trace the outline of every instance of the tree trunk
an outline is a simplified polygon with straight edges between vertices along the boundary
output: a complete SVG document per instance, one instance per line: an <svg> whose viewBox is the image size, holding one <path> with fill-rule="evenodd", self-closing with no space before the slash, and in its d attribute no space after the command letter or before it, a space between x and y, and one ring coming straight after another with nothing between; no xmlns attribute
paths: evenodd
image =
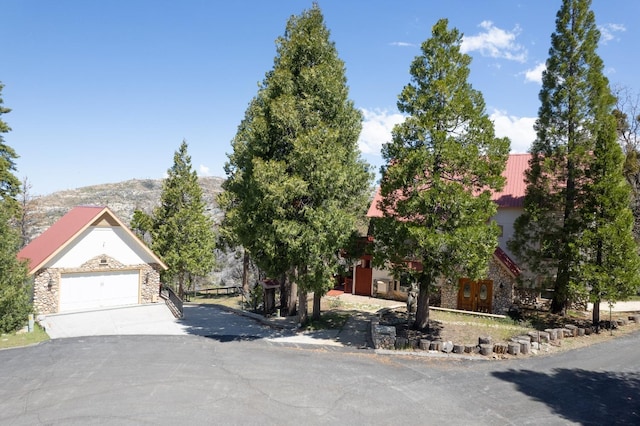
<svg viewBox="0 0 640 426"><path fill-rule="evenodd" d="M308 320L307 297L307 293L302 287L298 287L298 323L305 326Z"/></svg>
<svg viewBox="0 0 640 426"><path fill-rule="evenodd" d="M289 300L287 292L286 274L282 274L280 281L280 311L282 316L287 316L289 310L288 305Z"/></svg>
<svg viewBox="0 0 640 426"><path fill-rule="evenodd" d="M243 261L242 287L245 294L248 294L249 290L249 278L248 274L249 270L249 263L250 259L249 257L249 253L244 248Z"/></svg>
<svg viewBox="0 0 640 426"><path fill-rule="evenodd" d="M178 276L178 296L180 299L184 299L184 275L183 273L179 273Z"/></svg>
<svg viewBox="0 0 640 426"><path fill-rule="evenodd" d="M419 290L417 302L417 308L415 320L413 328L418 330L429 331L429 293L430 279L424 275L422 273L419 280Z"/></svg>
<svg viewBox="0 0 640 426"><path fill-rule="evenodd" d="M288 301L287 306L288 310L287 312L287 316L291 316L296 315L297 311L297 307L298 289L296 282L288 278L287 283L287 291Z"/></svg>
<svg viewBox="0 0 640 426"><path fill-rule="evenodd" d="M600 298L599 298L594 302L593 306L592 319L592 324L595 328L595 332L598 333L600 332Z"/></svg>
<svg viewBox="0 0 640 426"><path fill-rule="evenodd" d="M313 307L312 318L315 322L316 321L320 320L321 316L321 297L319 292L315 291L313 294Z"/></svg>

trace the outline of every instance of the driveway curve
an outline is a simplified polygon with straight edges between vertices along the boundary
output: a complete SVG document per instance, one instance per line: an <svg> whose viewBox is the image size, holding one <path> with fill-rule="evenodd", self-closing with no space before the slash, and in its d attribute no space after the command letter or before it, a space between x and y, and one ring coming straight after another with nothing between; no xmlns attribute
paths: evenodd
<svg viewBox="0 0 640 426"><path fill-rule="evenodd" d="M640 332L616 340L553 356L494 362L447 360L408 356L380 356L369 350L332 350L326 347L279 344L267 339L227 339L186 336L109 336L61 339L30 347L0 351L0 423L16 425L53 424L314 424L355 423L378 424L563 424L640 424L640 360L636 354L640 341ZM228 330L215 330L214 336L226 335Z"/></svg>

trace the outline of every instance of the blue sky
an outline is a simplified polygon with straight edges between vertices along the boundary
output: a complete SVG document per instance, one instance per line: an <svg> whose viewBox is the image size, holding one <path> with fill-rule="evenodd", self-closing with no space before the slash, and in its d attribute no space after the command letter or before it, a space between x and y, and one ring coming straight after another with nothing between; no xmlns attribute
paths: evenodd
<svg viewBox="0 0 640 426"><path fill-rule="evenodd" d="M312 6L310 1L291 0L215 1L112 0L96 1L0 0L0 81L6 85L1 96L12 112L1 117L13 129L4 140L18 152L18 177L28 177L35 195L66 189L138 178L163 178L183 138L188 142L194 168L202 175L222 176L231 140L259 83L273 66L275 39L283 34L288 18ZM409 81L409 65L438 19L445 18L464 34L463 49L472 56L470 82L484 94L488 113L495 120L497 135L512 137L512 152L525 152L535 136L532 129L539 105L540 78L561 1L469 0L428 1L318 0L331 36L346 67L350 97L365 116L360 143L364 158L377 168L381 164L380 145L389 138L391 126L401 119L396 108L397 95ZM599 49L610 83L638 91L640 85L637 78L640 4L637 0L594 0L592 7L602 34Z"/></svg>

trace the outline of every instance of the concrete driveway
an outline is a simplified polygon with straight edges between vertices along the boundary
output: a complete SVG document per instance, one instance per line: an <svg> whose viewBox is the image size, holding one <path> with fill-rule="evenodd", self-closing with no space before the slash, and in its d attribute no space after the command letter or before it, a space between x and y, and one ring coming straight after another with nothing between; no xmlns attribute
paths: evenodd
<svg viewBox="0 0 640 426"><path fill-rule="evenodd" d="M195 335L213 338L221 341L238 340L250 340L264 338L280 338L292 335L291 331L274 329L264 325L255 320L230 311L211 306L185 305L184 318L176 320L164 303L157 303L83 312L48 315L41 322L49 336L53 339L79 337L119 335Z"/></svg>
<svg viewBox="0 0 640 426"><path fill-rule="evenodd" d="M53 339L75 337L114 335L186 335L185 329L174 317L164 303L157 303L83 312L79 312L47 315L41 322L49 336Z"/></svg>

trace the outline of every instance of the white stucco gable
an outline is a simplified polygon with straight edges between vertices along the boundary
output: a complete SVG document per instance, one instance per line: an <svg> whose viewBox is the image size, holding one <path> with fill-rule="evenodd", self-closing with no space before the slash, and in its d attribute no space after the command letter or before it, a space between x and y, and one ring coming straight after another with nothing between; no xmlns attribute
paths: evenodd
<svg viewBox="0 0 640 426"><path fill-rule="evenodd" d="M155 262L152 256L146 251L141 248L139 243L133 238L122 227L101 227L91 226L85 230L44 265L44 267L61 268L75 268L96 257L105 255L114 259L124 265L136 265Z"/></svg>

